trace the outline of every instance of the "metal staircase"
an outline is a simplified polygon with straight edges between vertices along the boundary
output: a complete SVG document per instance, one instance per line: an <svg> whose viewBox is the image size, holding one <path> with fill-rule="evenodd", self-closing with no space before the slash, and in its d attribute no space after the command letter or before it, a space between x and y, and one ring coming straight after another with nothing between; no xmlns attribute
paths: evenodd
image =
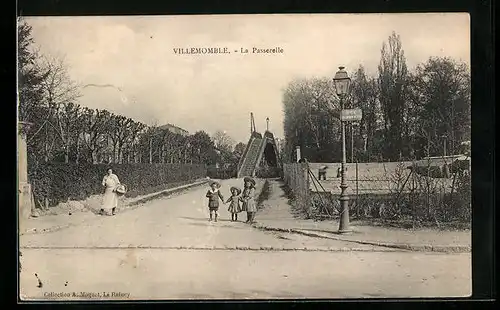
<svg viewBox="0 0 500 310"><path fill-rule="evenodd" d="M262 143L264 139L255 136L251 137L245 153L240 167L238 173L238 177L253 176L260 156Z"/></svg>

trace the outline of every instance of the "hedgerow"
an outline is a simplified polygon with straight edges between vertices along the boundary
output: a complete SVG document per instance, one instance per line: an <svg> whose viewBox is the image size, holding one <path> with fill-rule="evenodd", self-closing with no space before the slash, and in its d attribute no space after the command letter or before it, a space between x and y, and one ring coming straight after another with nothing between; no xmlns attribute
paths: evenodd
<svg viewBox="0 0 500 310"><path fill-rule="evenodd" d="M221 167L218 168L214 166L210 166L208 167L207 168L207 176L213 179L224 179L235 178L237 175L237 166Z"/></svg>
<svg viewBox="0 0 500 310"><path fill-rule="evenodd" d="M180 183L205 177L207 173L206 165L172 164L85 164L63 163L45 163L37 165L31 165L28 170L30 183L31 183L36 207L50 207L69 200L82 200L92 195L103 193L102 179L108 168L112 168L122 183L126 185L129 191L126 196L147 194L163 185L175 183Z"/></svg>

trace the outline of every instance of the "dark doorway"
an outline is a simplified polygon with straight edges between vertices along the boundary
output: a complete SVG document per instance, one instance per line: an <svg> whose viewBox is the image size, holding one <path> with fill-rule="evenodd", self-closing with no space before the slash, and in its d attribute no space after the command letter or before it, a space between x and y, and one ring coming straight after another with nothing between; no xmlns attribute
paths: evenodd
<svg viewBox="0 0 500 310"><path fill-rule="evenodd" d="M271 143L267 143L267 144L264 150L264 158L268 166L272 167L276 167L278 166L275 149L274 150L274 145Z"/></svg>

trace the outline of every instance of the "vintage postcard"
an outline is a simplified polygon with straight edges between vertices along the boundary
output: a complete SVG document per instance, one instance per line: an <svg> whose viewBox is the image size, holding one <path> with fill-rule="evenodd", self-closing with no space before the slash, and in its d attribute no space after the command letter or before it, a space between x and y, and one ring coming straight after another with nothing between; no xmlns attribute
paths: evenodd
<svg viewBox="0 0 500 310"><path fill-rule="evenodd" d="M470 19L467 13L413 13L409 14L344 14L28 17L18 18L18 116L19 294L22 301L109 300L380 298L465 297L471 295L471 130Z"/></svg>

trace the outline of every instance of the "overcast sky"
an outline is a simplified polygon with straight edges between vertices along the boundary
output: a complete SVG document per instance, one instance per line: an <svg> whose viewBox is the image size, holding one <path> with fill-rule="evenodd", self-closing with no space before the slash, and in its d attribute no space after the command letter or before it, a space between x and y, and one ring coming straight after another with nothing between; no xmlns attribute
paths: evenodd
<svg viewBox="0 0 500 310"><path fill-rule="evenodd" d="M400 35L410 70L431 56L448 56L470 63L469 14L455 13L450 14L370 14L282 15L168 16L78 17L33 17L25 19L33 28L33 37L42 53L65 57L72 78L82 84L112 84L117 88L87 87L83 89L79 104L93 108L103 108L148 124L172 123L192 132L204 130L211 134L218 130L225 130L237 141L247 142L249 134L249 114L253 111L258 132L265 130L265 118L270 117L270 129L279 137L283 136L282 92L288 83L296 77L333 77L339 65L344 65L351 75L361 63L370 74L376 74L382 44L394 30ZM178 47L228 47L232 53L224 55L175 55L172 49ZM235 49L253 47L271 48L278 47L285 49L283 54L267 55L234 53Z"/></svg>

